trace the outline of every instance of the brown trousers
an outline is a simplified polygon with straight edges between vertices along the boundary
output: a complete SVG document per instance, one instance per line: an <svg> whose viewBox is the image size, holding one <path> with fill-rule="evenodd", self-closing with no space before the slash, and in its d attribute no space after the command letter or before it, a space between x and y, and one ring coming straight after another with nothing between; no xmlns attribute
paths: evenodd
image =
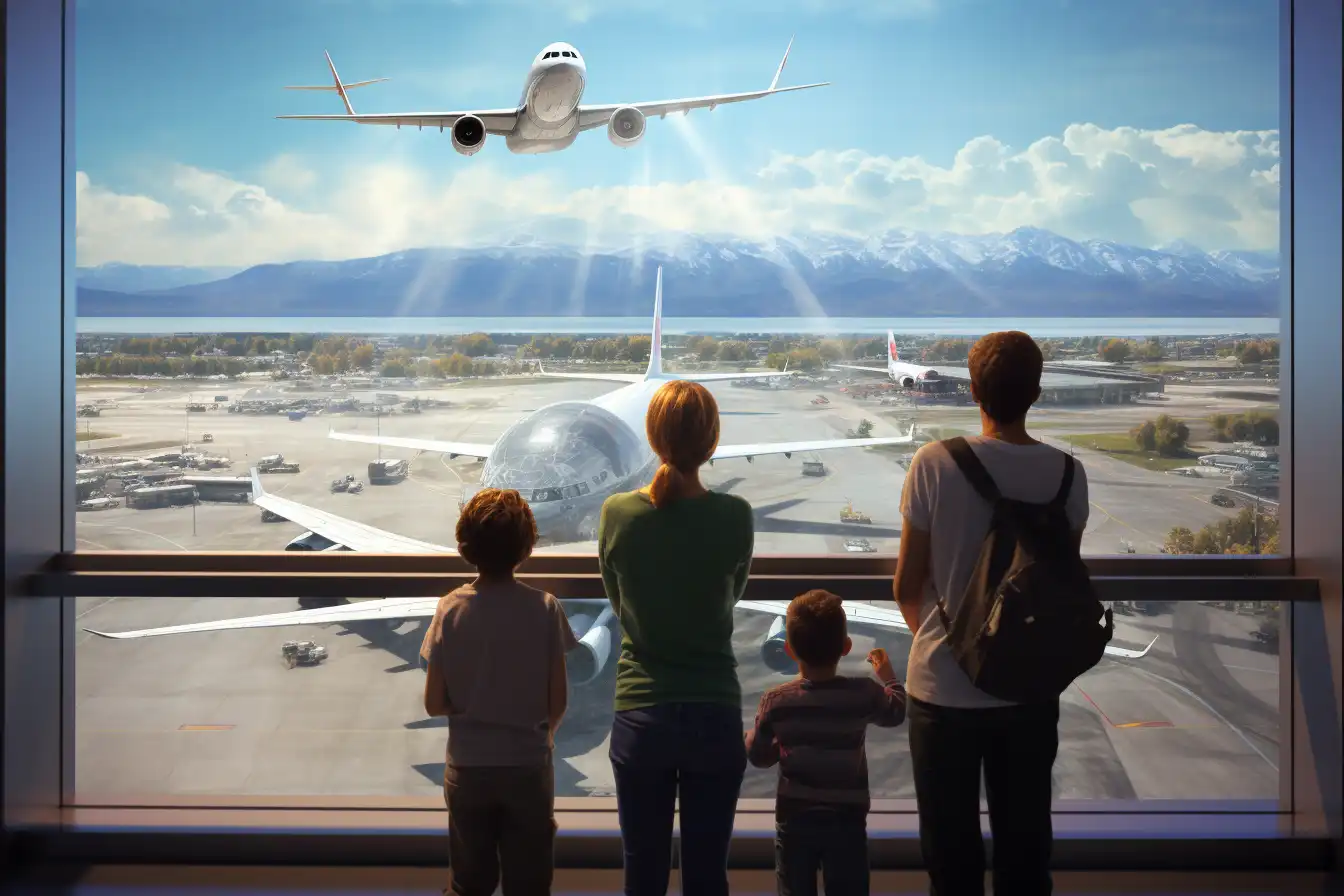
<svg viewBox="0 0 1344 896"><path fill-rule="evenodd" d="M491 896L502 882L503 896L550 896L553 873L554 817L554 777L552 765L531 767L446 767L444 791L449 814L451 883L447 892L460 896Z"/></svg>

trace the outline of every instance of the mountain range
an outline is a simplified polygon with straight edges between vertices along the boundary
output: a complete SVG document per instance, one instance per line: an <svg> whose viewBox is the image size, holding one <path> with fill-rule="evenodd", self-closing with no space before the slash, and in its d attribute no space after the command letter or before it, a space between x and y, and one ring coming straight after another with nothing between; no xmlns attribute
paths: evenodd
<svg viewBox="0 0 1344 896"><path fill-rule="evenodd" d="M1045 230L1022 227L1010 233L972 236L893 230L862 240L820 233L758 241L731 237L683 236L638 250L632 247L592 252L524 237L493 247L412 249L374 257L339 261L303 261L233 269L108 265L78 269L78 314L85 317L459 317L649 316L656 265L665 267L665 313L671 317L894 317L951 316L1096 317L1277 317L1279 262L1276 252L1206 251L1182 242L1151 249L1098 240L1074 241Z"/></svg>

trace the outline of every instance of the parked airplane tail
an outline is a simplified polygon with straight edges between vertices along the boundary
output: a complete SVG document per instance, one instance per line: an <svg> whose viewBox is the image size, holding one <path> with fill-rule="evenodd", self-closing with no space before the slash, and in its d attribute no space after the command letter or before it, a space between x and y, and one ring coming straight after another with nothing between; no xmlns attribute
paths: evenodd
<svg viewBox="0 0 1344 896"><path fill-rule="evenodd" d="M888 330L888 366L890 370L892 365L899 361L899 353L892 329Z"/></svg>
<svg viewBox="0 0 1344 896"><path fill-rule="evenodd" d="M324 51L333 79L334 85L306 86L288 86L284 89L327 91L334 91L339 93L349 115L354 115L355 113L346 93L347 90L389 80L385 78L381 78L342 84L329 54Z"/></svg>
<svg viewBox="0 0 1344 896"><path fill-rule="evenodd" d="M662 280L663 270L661 264L657 270L653 319L649 361L646 373L646 378L653 378L662 375L661 354L662 316L662 299L663 295Z"/></svg>

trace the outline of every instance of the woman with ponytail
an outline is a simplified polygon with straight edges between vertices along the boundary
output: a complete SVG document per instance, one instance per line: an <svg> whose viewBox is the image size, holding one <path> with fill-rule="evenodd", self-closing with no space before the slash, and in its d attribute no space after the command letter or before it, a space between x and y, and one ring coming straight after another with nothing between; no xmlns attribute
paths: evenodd
<svg viewBox="0 0 1344 896"><path fill-rule="evenodd" d="M744 499L707 490L699 479L699 468L713 456L720 434L716 400L701 384L673 380L661 387L651 400L646 419L648 442L662 463L647 489L610 496L603 506L599 528L599 562L607 596L621 624L622 641L617 670L614 720L610 746L624 850L626 896L664 896L668 887L674 807L680 797L682 891L700 896L728 896L727 853L746 760L743 738L741 693L732 643L734 606L745 590L753 547L752 510Z"/></svg>

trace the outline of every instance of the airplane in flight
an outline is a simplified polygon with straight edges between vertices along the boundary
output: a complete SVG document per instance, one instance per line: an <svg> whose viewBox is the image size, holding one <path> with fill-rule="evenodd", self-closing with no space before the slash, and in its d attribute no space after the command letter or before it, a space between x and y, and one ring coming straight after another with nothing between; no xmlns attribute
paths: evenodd
<svg viewBox="0 0 1344 896"><path fill-rule="evenodd" d="M913 364L900 360L893 331L888 330L888 359L886 368L839 364L831 365L840 368L887 374L895 382L905 388L910 388L920 381L938 379L939 375L936 370L917 364Z"/></svg>
<svg viewBox="0 0 1344 896"><path fill-rule="evenodd" d="M467 157L481 151L488 135L504 136L508 149L517 155L559 151L571 145L580 132L606 126L611 143L621 147L634 146L644 135L647 118L692 110L758 99L776 94L827 86L829 81L781 88L778 83L792 45L792 37L768 89L661 101L592 105L581 104L587 76L586 62L574 46L564 42L548 44L532 61L517 106L507 108L442 112L384 113L356 113L349 99L348 90L388 80L384 78L348 83L341 81L329 53L325 53L334 85L286 87L298 90L334 91L339 94L347 114L283 115L279 119L351 121L360 124L449 129L453 149Z"/></svg>
<svg viewBox="0 0 1344 896"><path fill-rule="evenodd" d="M662 268L658 268L653 327L647 371L643 375L611 373L573 374L541 371L544 376L620 382L622 387L590 401L561 401L541 408L516 422L492 444L333 433L335 439L485 459L481 487L517 488L529 501L541 532L580 517L594 525L603 500L612 493L640 488L649 483L659 464L642 431L649 399L664 382L677 378L709 382L782 375L776 372L668 375L661 370ZM255 468L252 473L254 503L260 508L309 529L286 548L298 550L342 550L406 553L454 553L453 548L404 537L266 492ZM432 618L440 598L381 598L343 605L125 632L86 631L105 638L132 639L177 634L382 620L395 628L410 619ZM618 623L606 600L566 599L564 605L579 646L568 658L570 681L578 687L596 680L619 649ZM903 436L719 445L711 460L905 443L913 442L913 431ZM775 616L760 649L763 663L775 672L794 673L797 667L784 651L786 602L742 600L736 609ZM853 602L844 605L848 618L856 626L909 632L898 609ZM1143 649L1106 646L1107 654L1128 659L1143 658L1157 638Z"/></svg>

